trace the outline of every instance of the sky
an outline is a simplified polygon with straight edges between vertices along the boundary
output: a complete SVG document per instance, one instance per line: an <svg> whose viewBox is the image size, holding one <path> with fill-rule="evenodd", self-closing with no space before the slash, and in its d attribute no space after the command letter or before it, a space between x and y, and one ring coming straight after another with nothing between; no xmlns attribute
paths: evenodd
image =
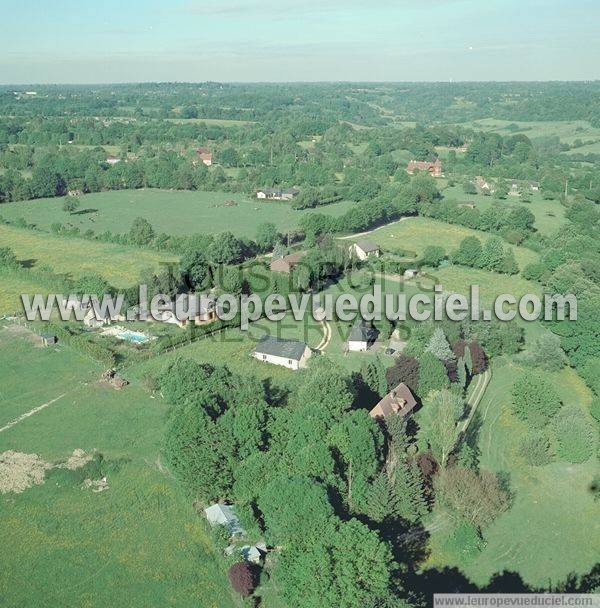
<svg viewBox="0 0 600 608"><path fill-rule="evenodd" d="M159 81L223 82L308 81L452 81L527 80L600 80L600 0L123 0L23 0L19 2L0 0L0 84L101 83Z"/></svg>

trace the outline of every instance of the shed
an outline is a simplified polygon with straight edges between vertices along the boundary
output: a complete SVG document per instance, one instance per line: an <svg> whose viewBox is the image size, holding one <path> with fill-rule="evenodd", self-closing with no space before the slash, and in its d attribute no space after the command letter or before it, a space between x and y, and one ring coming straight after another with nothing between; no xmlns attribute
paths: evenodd
<svg viewBox="0 0 600 608"><path fill-rule="evenodd" d="M53 334L48 332L45 332L41 334L41 336L42 342L44 346L47 346L55 344L59 341L58 340L57 336Z"/></svg>
<svg viewBox="0 0 600 608"><path fill-rule="evenodd" d="M214 503L214 504L204 509L207 520L211 526L220 525L226 526L232 536L242 536L246 533L241 526L238 518L234 511L233 506L222 503Z"/></svg>

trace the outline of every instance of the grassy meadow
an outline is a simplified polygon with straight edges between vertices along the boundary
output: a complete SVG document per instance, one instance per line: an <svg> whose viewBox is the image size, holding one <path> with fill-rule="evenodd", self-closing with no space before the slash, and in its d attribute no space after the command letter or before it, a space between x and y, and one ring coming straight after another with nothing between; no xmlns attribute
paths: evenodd
<svg viewBox="0 0 600 608"><path fill-rule="evenodd" d="M63 347L39 349L26 337L4 329L0 331L0 420L4 421L66 393L63 398L0 434L0 453L9 450L38 454L45 460L52 463L67 457L77 448L99 451L108 463L108 490L97 494L79 485L49 480L20 494L0 494L0 542L4 548L0 557L0 594L3 606L77 606L94 607L115 606L236 608L238 602L232 598L221 556L215 553L204 523L160 461L159 454L167 407L160 398L153 398L135 382L120 392L99 383L100 367Z"/></svg>
<svg viewBox="0 0 600 608"><path fill-rule="evenodd" d="M291 208L290 202L261 200L237 193L142 189L138 190L122 190L88 194L81 197L81 208L71 215L62 210L65 199L61 197L3 204L0 210L0 215L11 222L22 217L26 222L47 231L53 223L60 222L67 226L79 228L83 232L91 230L98 234L107 231L115 233L126 233L136 217L143 216L152 224L156 232L177 235L230 231L238 236L255 237L257 225L272 221L281 232L297 227L301 216L315 212L311 210L298 211ZM341 215L354 204L343 201L321 208L319 212L335 216ZM234 201L236 205L226 205L224 201Z"/></svg>
<svg viewBox="0 0 600 608"><path fill-rule="evenodd" d="M534 226L542 235L549 235L554 233L567 223L564 216L565 208L558 200L545 200L540 192L531 192L531 203L523 203L519 197L509 196L504 200L500 200L481 194L465 194L462 185L447 186L443 191L444 197L462 202L474 203L481 211L493 206L513 208L523 206L530 210L535 216Z"/></svg>
<svg viewBox="0 0 600 608"><path fill-rule="evenodd" d="M600 139L600 128L594 128L587 121L581 120L557 121L510 121L493 118L488 118L465 123L463 126L483 131L496 132L504 136L522 134L532 139L557 135L562 142L572 144L577 138L584 141L592 139Z"/></svg>
<svg viewBox="0 0 600 608"><path fill-rule="evenodd" d="M542 467L532 467L525 463L518 453L519 442L527 432L527 426L513 414L510 401L511 386L523 370L513 362L506 360L494 361L492 369L492 379L479 406L481 424L478 434L478 444L481 466L497 472L508 480L515 499L511 508L497 519L485 532L486 546L476 558L461 566L442 550L443 542L449 526L442 526L432 534L432 553L426 566L459 566L469 578L478 584L486 584L493 574L504 571L518 571L526 583L537 587L564 581L570 573L581 574L588 572L594 565L600 552L600 505L594 501L589 488L597 466L593 459L581 464L571 464L558 460ZM559 372L545 374L566 404L580 404L587 409L591 400L590 391L573 371L567 368Z"/></svg>
<svg viewBox="0 0 600 608"><path fill-rule="evenodd" d="M438 245L444 248L447 254L458 247L463 239L468 236L475 236L484 242L492 236L488 233L474 230L458 225L452 225L432 219L421 217L409 217L369 232L368 238L378 244L381 248L389 250L402 250L414 252L419 256L427 246ZM521 269L527 264L537 260L538 254L522 247L512 246L516 259ZM359 240L359 237L347 239L353 241Z"/></svg>
<svg viewBox="0 0 600 608"><path fill-rule="evenodd" d="M30 230L0 225L0 247L10 247L23 265L34 268L47 267L52 268L54 272L75 278L88 274L99 274L116 287L126 287L132 285L139 277L140 271L150 268L158 268L160 263L175 260L174 256L127 246L75 238L69 238L45 234Z"/></svg>

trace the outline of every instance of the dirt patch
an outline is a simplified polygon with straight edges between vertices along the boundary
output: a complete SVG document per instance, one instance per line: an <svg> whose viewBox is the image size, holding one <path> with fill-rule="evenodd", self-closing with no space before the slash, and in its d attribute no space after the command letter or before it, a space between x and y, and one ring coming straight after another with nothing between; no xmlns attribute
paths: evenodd
<svg viewBox="0 0 600 608"><path fill-rule="evenodd" d="M75 470L84 466L90 461L94 458L94 452L87 453L82 449L75 449L70 457L63 463L57 466L60 468L65 468L71 470Z"/></svg>
<svg viewBox="0 0 600 608"><path fill-rule="evenodd" d="M43 483L45 478L45 471L53 466L44 461L36 454L26 454L10 450L0 454L0 493L4 494L9 492L20 493L34 485L39 485Z"/></svg>

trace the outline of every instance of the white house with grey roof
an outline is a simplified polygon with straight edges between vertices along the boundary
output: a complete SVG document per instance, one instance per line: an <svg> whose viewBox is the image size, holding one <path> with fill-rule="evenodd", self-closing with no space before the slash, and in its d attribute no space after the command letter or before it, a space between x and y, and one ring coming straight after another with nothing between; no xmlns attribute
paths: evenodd
<svg viewBox="0 0 600 608"><path fill-rule="evenodd" d="M351 253L354 253L358 258L358 259L363 261L370 257L380 257L380 250L379 246L372 241L367 239L362 239L353 244L350 248Z"/></svg>
<svg viewBox="0 0 600 608"><path fill-rule="evenodd" d="M289 340L265 335L260 339L252 356L261 361L286 367L293 370L297 370L305 367L308 359L312 353L311 349L303 342L293 340Z"/></svg>
<svg viewBox="0 0 600 608"><path fill-rule="evenodd" d="M378 331L373 327L372 323L359 318L354 324L350 333L347 344L348 351L357 352L366 351L375 341L378 335Z"/></svg>

